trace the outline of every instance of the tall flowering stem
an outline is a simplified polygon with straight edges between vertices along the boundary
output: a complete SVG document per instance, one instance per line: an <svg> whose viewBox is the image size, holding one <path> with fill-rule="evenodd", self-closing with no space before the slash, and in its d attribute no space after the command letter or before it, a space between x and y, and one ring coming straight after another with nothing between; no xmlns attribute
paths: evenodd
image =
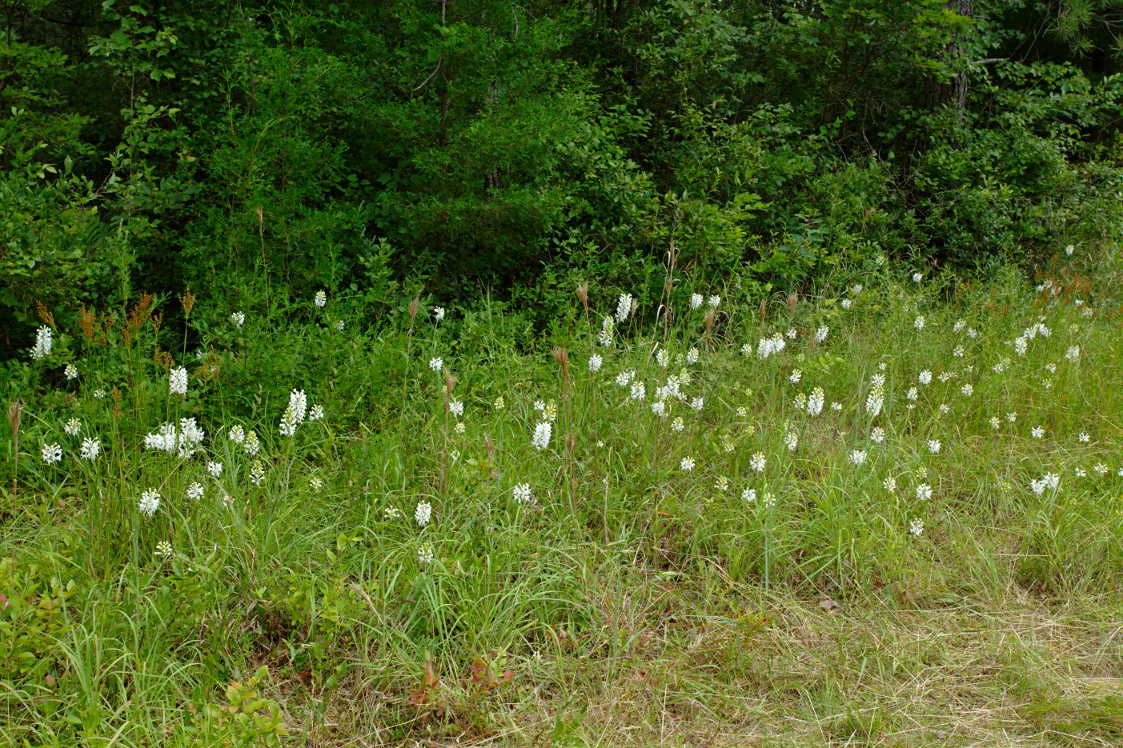
<svg viewBox="0 0 1123 748"><path fill-rule="evenodd" d="M764 587L767 592L770 588L771 546L773 523L773 507L766 502L764 508L766 515L764 537Z"/></svg>
<svg viewBox="0 0 1123 748"><path fill-rule="evenodd" d="M583 282L576 288L576 294L583 307L585 316L587 332L587 338L591 346L592 336L592 326L590 314L589 287L587 282Z"/></svg>
<svg viewBox="0 0 1123 748"><path fill-rule="evenodd" d="M407 402L412 358L411 353L411 347L415 321L420 307L420 297L418 293L410 302L407 307L408 315L408 326L405 334L404 357L404 364L402 374L401 413L404 415ZM406 418L398 417L399 439L403 437L405 428Z"/></svg>
<svg viewBox="0 0 1123 748"><path fill-rule="evenodd" d="M679 225L681 212L676 203L674 211L667 252L665 266L666 270L660 305L663 319L663 344L665 345L669 337L671 318L673 285L675 272L677 267L678 251L674 236L675 232Z"/></svg>
<svg viewBox="0 0 1123 748"><path fill-rule="evenodd" d="M571 506L571 512L575 511L576 501L576 486L574 482L574 458L573 451L575 440L575 435L573 431L573 403L568 352L565 348L555 347L552 352L553 358L559 365L561 380L561 389L562 411L564 413L566 430L566 474Z"/></svg>
<svg viewBox="0 0 1123 748"><path fill-rule="evenodd" d="M7 413L13 441L13 484L12 488L13 496L17 496L18 477L19 441L22 405L21 401L17 399L10 404Z"/></svg>
<svg viewBox="0 0 1123 748"><path fill-rule="evenodd" d="M420 302L420 296L416 295L411 301L408 306L409 322L406 333L405 350L406 366L408 371L410 359L412 336L414 329L415 320L419 310ZM408 376L403 376L403 406L405 402L407 392Z"/></svg>
<svg viewBox="0 0 1123 748"><path fill-rule="evenodd" d="M192 293L188 287L180 299L184 312L184 325L182 349L181 355L185 357L187 350L187 340L189 323L190 317L196 298Z"/></svg>
<svg viewBox="0 0 1123 748"><path fill-rule="evenodd" d="M449 429L450 403L456 380L446 367L443 371L444 378L443 399L443 432L442 436L443 442L442 449L440 475L439 479L441 495L445 495L447 488L447 479L449 452Z"/></svg>

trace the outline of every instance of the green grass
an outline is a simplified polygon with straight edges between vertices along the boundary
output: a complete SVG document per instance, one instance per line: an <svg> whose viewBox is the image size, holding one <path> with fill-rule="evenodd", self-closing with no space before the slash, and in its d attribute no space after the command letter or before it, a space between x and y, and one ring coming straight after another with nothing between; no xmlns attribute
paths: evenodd
<svg viewBox="0 0 1123 748"><path fill-rule="evenodd" d="M1058 258L1048 276L1061 292L1037 291L1012 271L983 286L929 278L917 284L878 265L853 289L762 302L726 288L711 325L683 292L668 327L648 308L617 325L612 346L595 342L617 299L605 292L536 341L504 333L520 326L493 308L453 312L438 324L422 310L370 329L342 298L253 312L239 328L201 294L188 329L156 331L152 306L97 320L84 332L55 328L51 354L7 366L3 393L23 406L7 425L0 549L0 741L15 745L381 744L678 745L948 744L1111 745L1123 740L1121 572L1123 568L1123 346L1119 344L1121 265L1115 250ZM197 454L185 457L144 448L146 433L190 417L207 433ZM295 388L326 413L284 437L278 427ZM169 393L169 368L189 368L187 396ZM651 407L672 374L683 397L666 396L664 416ZM257 455L228 435L235 424L261 440ZM761 359L758 342L778 332L785 350ZM143 490L162 495L151 518L137 509ZM82 438L102 440L97 460L79 457ZM537 423L552 423L546 449L531 444ZM1038 330L1020 355L1011 342L1040 321ZM822 413L809 414L806 398L822 387ZM880 412L871 412L875 377L883 377ZM47 463L40 449L57 442L62 462ZM422 501L432 508L424 528L414 518ZM520 484L528 484L534 501L515 500ZM1059 487L1030 487L1051 473Z"/></svg>

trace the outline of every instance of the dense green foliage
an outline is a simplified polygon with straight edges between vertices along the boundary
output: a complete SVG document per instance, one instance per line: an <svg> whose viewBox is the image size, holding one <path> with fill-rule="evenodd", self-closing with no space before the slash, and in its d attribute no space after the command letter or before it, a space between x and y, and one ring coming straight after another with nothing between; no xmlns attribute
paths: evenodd
<svg viewBox="0 0 1123 748"><path fill-rule="evenodd" d="M0 317L5 357L27 344L37 300L54 309L86 303L123 309L140 291L177 292L188 286L229 289L229 307L264 307L268 292L292 290L302 297L323 284L362 303L370 316L384 314L396 287L421 287L444 302L465 302L487 291L510 301L538 325L560 308L575 278L593 277L655 299L667 250L698 278L737 280L746 289L802 285L878 252L987 270L1003 259L1028 260L1066 236L1097 242L1121 228L1119 0L802 0L568 0L394 0L376 3L65 0L12 0L0 16Z"/></svg>

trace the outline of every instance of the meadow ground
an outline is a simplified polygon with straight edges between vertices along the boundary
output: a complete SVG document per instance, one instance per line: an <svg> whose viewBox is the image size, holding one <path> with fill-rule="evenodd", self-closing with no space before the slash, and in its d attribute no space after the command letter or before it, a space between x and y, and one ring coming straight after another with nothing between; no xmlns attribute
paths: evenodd
<svg viewBox="0 0 1123 748"><path fill-rule="evenodd" d="M1123 261L1115 248L1079 248L1059 255L1031 281L1010 270L983 284L904 271L876 258L837 287L804 296L752 300L736 288L691 289L688 277L650 310L593 285L574 296L574 313L537 337L499 304L449 312L406 298L376 326L343 293L253 310L208 308L207 296L140 301L122 313L82 311L68 327L47 311L30 355L4 369L6 459L0 506L0 742L13 745L1009 745L1119 745L1123 740L1123 342Z"/></svg>

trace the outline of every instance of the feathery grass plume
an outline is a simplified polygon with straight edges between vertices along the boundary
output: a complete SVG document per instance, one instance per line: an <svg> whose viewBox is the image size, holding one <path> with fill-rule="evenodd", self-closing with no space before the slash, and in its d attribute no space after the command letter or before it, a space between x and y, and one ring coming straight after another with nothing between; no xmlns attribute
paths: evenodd
<svg viewBox="0 0 1123 748"><path fill-rule="evenodd" d="M130 344L145 322L149 320L152 309L153 299L152 294L147 293L142 294L136 305L129 311L123 329L123 335L126 345Z"/></svg>
<svg viewBox="0 0 1123 748"><path fill-rule="evenodd" d="M420 292L409 302L407 309L409 318L410 330L412 330L413 325L420 308Z"/></svg>
<svg viewBox="0 0 1123 748"><path fill-rule="evenodd" d="M185 289L183 296L179 298L185 314L185 320L181 350L181 355L186 355L188 336L188 324L196 299L189 287ZM154 325L158 329L158 322Z"/></svg>
<svg viewBox="0 0 1123 748"><path fill-rule="evenodd" d="M563 387L568 385L570 373L569 370L569 358L567 350L561 347L554 347L552 350L552 355L555 361L559 364L563 383Z"/></svg>
<svg viewBox="0 0 1123 748"><path fill-rule="evenodd" d="M172 355L166 351L161 350L158 345L154 348L153 361L158 368L166 371L171 370L174 366L174 359Z"/></svg>
<svg viewBox="0 0 1123 748"><path fill-rule="evenodd" d="M186 316L189 317L192 311L196 301L196 298L189 287L185 289L184 293L180 298L180 300Z"/></svg>
<svg viewBox="0 0 1123 748"><path fill-rule="evenodd" d="M89 343L95 343L95 337L97 331L96 317L94 311L87 309L84 305L79 308L79 326L82 332L84 339Z"/></svg>
<svg viewBox="0 0 1123 748"><path fill-rule="evenodd" d="M712 307L706 309L706 311L703 319L704 325L705 336L708 342L712 337L712 333L715 325L717 312L716 308Z"/></svg>
<svg viewBox="0 0 1123 748"><path fill-rule="evenodd" d="M114 403L113 410L113 415L115 420L119 420L121 418L122 410L122 395L118 387L114 386L110 391L110 396Z"/></svg>
<svg viewBox="0 0 1123 748"><path fill-rule="evenodd" d="M56 327L55 321L52 314L41 300L37 300L35 304L37 314L41 321L52 328Z"/></svg>
<svg viewBox="0 0 1123 748"><path fill-rule="evenodd" d="M799 301L799 293L794 291L787 296L787 307L790 315L794 315Z"/></svg>

